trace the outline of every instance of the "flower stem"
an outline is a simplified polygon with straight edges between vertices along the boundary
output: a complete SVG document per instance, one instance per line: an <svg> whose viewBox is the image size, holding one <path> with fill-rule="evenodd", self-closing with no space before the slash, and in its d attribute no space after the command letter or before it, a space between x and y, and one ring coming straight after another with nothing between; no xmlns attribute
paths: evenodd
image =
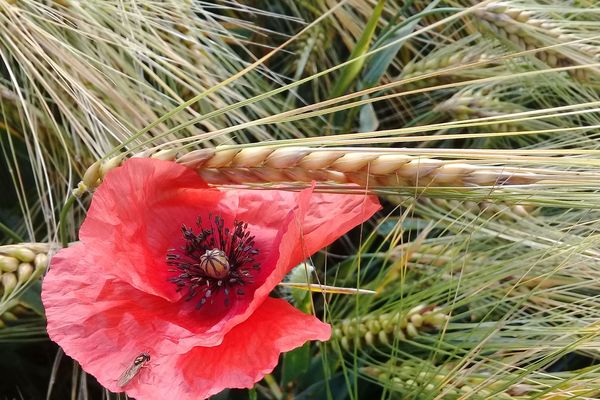
<svg viewBox="0 0 600 400"><path fill-rule="evenodd" d="M62 247L67 247L68 245L66 226L65 221L67 213L75 202L76 198L73 194L67 200L60 212L59 219L59 236L61 243Z"/></svg>
<svg viewBox="0 0 600 400"><path fill-rule="evenodd" d="M272 375L271 374L267 374L263 378L267 384L272 393L277 400L279 400L283 399L283 394L279 386Z"/></svg>
<svg viewBox="0 0 600 400"><path fill-rule="evenodd" d="M14 231L7 226L0 222L0 231L2 232L12 239L16 242L19 243L24 241L22 237L20 236Z"/></svg>

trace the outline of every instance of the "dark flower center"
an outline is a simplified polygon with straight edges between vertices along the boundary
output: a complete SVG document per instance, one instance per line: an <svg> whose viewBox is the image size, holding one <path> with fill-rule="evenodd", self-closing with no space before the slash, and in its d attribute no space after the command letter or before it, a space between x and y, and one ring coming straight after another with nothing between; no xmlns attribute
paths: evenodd
<svg viewBox="0 0 600 400"><path fill-rule="evenodd" d="M255 247L254 238L248 230L248 224L242 221L235 220L231 229L225 226L222 216L209 214L208 226L204 226L200 217L196 220L199 231L196 235L192 229L182 225L181 230L186 243L178 249L169 249L166 257L168 266L176 267L169 271L180 273L169 280L177 285L177 291L187 289L186 301L201 297L195 308L199 308L209 301L212 305L216 297L221 294L224 296L224 305L229 306L231 293L241 296L245 294L243 286L254 282L252 271L260 270L260 265L254 261L258 251Z"/></svg>

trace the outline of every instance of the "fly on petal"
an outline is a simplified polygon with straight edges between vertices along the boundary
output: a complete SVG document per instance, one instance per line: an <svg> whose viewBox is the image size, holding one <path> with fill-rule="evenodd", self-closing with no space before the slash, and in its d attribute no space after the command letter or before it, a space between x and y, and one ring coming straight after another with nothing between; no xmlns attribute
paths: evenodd
<svg viewBox="0 0 600 400"><path fill-rule="evenodd" d="M122 387L126 386L140 371L150 360L151 356L147 353L143 352L136 357L131 364L120 376L117 381L117 386Z"/></svg>

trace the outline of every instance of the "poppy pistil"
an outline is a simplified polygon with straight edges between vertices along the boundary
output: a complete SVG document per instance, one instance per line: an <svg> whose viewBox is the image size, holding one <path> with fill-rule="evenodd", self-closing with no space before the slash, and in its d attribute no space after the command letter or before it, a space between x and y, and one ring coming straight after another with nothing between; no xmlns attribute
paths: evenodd
<svg viewBox="0 0 600 400"><path fill-rule="evenodd" d="M166 259L167 265L176 267L170 271L180 273L168 280L176 284L179 292L187 287L186 301L201 297L196 307L199 308L209 301L213 305L215 297L222 294L226 307L230 302L231 293L244 296L245 292L241 287L248 284L253 283L253 274L251 270L256 271L260 269L260 265L254 261L258 253L254 241L254 237L250 234L247 223L235 220L231 228L225 226L225 220L219 215L213 216L209 213L209 226L204 226L200 217L197 221L199 232L195 234L194 230L183 225L181 229L185 244L178 249L169 249Z"/></svg>

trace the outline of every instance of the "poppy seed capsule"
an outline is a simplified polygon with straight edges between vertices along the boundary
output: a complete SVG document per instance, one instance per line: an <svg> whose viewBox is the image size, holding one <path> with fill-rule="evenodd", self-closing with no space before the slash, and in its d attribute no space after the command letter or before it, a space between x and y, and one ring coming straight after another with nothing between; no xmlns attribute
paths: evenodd
<svg viewBox="0 0 600 400"><path fill-rule="evenodd" d="M202 273L206 276L217 279L221 279L227 277L230 271L230 267L227 256L226 256L224 251L215 248L211 250L207 250L204 255L200 256L199 267Z"/></svg>

